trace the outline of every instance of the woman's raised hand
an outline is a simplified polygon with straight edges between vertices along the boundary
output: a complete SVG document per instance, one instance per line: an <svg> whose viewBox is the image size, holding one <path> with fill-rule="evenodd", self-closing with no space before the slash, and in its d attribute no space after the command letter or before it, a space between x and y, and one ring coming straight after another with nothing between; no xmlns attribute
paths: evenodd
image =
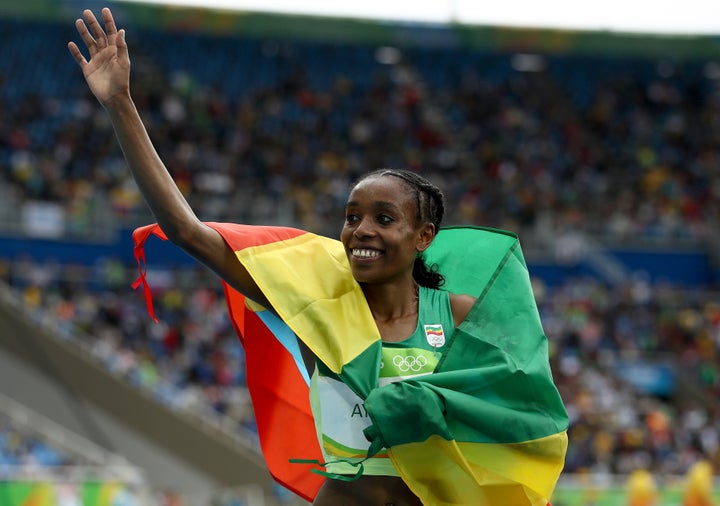
<svg viewBox="0 0 720 506"><path fill-rule="evenodd" d="M84 76L92 92L101 104L106 105L113 99L120 96L129 96L129 84L130 62L124 29L118 31L110 9L106 7L101 12L105 30L101 27L92 10L83 10L83 19L76 19L75 26L89 52L90 60L86 60L79 48L74 42L68 42L68 49L81 68Z"/></svg>

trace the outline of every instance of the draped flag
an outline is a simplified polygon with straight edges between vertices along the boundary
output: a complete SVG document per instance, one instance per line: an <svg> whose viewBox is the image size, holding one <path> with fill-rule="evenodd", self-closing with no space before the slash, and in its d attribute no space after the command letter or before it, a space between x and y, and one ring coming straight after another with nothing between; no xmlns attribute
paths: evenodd
<svg viewBox="0 0 720 506"><path fill-rule="evenodd" d="M546 506L562 469L567 445L567 416L549 369L547 346L517 235L493 229L462 227L442 229L425 254L428 264L437 263L446 280L445 289L478 297L467 318L453 334L435 373L378 387L382 343L362 290L352 276L342 244L337 241L292 228L207 223L221 234L266 296L276 313L265 310L226 286L229 311L246 351L247 383L252 397L263 453L274 479L311 501L324 479L288 459L322 459L309 405L307 381L295 336L362 398L373 423L366 431L370 453L385 447L403 480L426 505L515 505ZM165 238L156 224L134 231L137 259L144 264L143 245L150 233ZM142 267L137 284L146 285Z"/></svg>

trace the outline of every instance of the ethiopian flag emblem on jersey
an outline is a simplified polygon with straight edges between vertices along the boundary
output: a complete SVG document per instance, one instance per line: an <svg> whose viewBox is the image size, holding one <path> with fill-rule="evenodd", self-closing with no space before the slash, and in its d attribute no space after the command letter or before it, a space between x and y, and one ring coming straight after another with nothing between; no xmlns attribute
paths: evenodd
<svg viewBox="0 0 720 506"><path fill-rule="evenodd" d="M384 448L402 478L425 505L522 506L546 506L563 467L567 444L567 415L550 373L546 341L532 292L528 272L517 237L510 232L481 228L450 228L441 230L425 254L428 264L436 263L446 279L445 289L478 297L467 318L454 332L432 374L426 374L379 386L382 341L359 285L353 278L341 243L296 229L207 223L220 233L263 291L277 314L246 302L243 296L226 286L229 311L246 352L248 387L252 396L262 449L270 471L276 480L311 502L325 478L300 465L288 463L292 459L322 459L309 405L307 381L295 337L301 339L321 362L362 398L372 424L367 430L369 454ZM134 231L137 259L145 261L142 246L150 234L165 238L156 224ZM432 324L424 329L428 340L445 340L445 330ZM137 284L146 285L142 268Z"/></svg>
<svg viewBox="0 0 720 506"><path fill-rule="evenodd" d="M424 329L428 344L436 348L444 346L445 342L445 337L444 330L441 324L424 324Z"/></svg>

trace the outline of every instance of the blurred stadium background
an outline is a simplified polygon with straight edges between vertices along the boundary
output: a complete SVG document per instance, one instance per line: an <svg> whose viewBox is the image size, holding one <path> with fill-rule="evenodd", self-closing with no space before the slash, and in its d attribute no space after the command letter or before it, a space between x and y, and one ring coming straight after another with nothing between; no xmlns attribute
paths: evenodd
<svg viewBox="0 0 720 506"><path fill-rule="evenodd" d="M377 21L229 11L108 2L126 31L133 61L133 94L159 152L203 220L293 225L335 237L349 183L363 171L382 166L404 166L421 172L443 187L452 208L446 224L466 223L506 228L520 233L550 345L552 366L571 419L568 462L553 502L555 506L628 505L635 471L649 471L661 505L681 505L692 465L705 461L720 470L720 238L720 35L663 35ZM89 93L65 43L78 39L72 23L84 7L98 9L106 3L41 0L0 4L0 248L0 505L157 505L269 506L300 503L272 482L261 463L243 375L243 355L227 319L220 283L176 249L159 243L148 244L148 271L160 324L150 321L142 295L130 290L137 273L129 231L152 220L127 172L105 114Z"/></svg>

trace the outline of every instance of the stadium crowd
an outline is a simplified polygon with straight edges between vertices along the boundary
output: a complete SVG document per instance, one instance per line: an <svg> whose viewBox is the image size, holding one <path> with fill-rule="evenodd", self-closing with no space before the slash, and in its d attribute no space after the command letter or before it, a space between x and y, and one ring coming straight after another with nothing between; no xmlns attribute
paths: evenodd
<svg viewBox="0 0 720 506"><path fill-rule="evenodd" d="M359 174L375 167L401 166L422 172L442 186L452 204L448 222L534 230L540 237L570 228L620 240L636 237L709 240L720 223L720 146L720 69L717 62L608 58L598 56L538 55L532 72L511 55L483 53L460 49L407 48L395 55L396 63L375 47L138 32L129 34L134 56L133 93L156 146L198 213L206 220L296 224L301 228L334 236L348 186ZM133 186L104 113L82 86L70 63L60 73L54 61L52 75L30 75L26 84L3 68L0 143L5 208L14 209L27 198L54 201L64 207L67 234L87 234L100 213L147 218L144 204ZM35 92L37 79L54 81L51 91Z"/></svg>
<svg viewBox="0 0 720 506"><path fill-rule="evenodd" d="M492 226L520 231L521 240L547 242L567 231L578 231L606 241L712 242L720 221L720 69L717 62L535 55L533 72L511 55L434 48L380 49L363 46L130 32L134 58L133 92L153 140L191 204L204 220L289 225L336 237L349 184L361 173L380 166L401 166L422 172L444 189L451 207L445 222ZM720 467L720 409L710 401L720 395L720 306L710 289L655 285L633 279L615 286L590 278L575 278L553 287L536 280L536 295L551 348L553 369L571 418L567 472L626 473L641 467L660 473L681 474L702 457ZM196 269L156 270L150 273L160 325L149 320L143 298L127 288L135 269L109 258L92 265L65 266L24 258L4 260L0 277L21 293L29 307L60 320L59 331L74 337L78 328L100 361L135 384L153 390L162 402L211 417L230 416L243 434L254 427L243 375L243 355L226 314L221 288L216 278ZM99 218L122 230L151 220L128 174L104 113L79 85L68 55L60 70L52 65L56 89L11 88L6 64L0 72L0 216L12 221L28 202L51 202L61 211L64 237L93 237ZM685 382L703 386L696 397L657 396L633 388L616 372L619 361L628 357L650 363L669 361ZM5 26L11 38L16 27Z"/></svg>

